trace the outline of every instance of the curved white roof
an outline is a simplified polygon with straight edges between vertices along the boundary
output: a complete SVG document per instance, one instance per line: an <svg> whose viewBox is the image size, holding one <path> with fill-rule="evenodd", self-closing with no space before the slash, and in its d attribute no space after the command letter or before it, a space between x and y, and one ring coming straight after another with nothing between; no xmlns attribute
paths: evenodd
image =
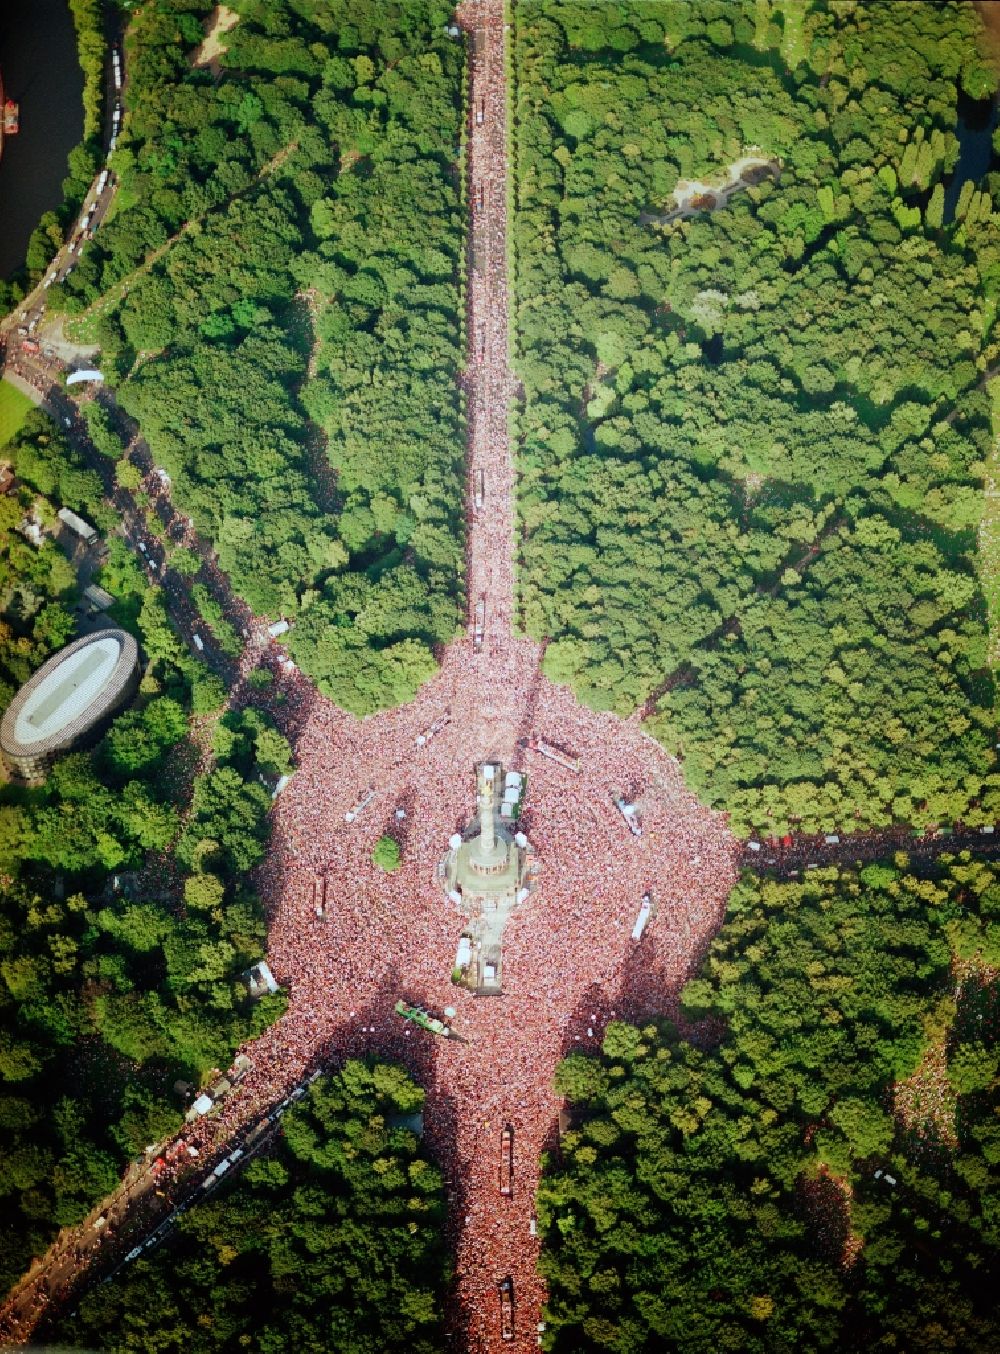
<svg viewBox="0 0 1000 1354"><path fill-rule="evenodd" d="M77 651L60 664L35 688L21 708L15 720L14 737L21 744L27 746L52 736L86 710L98 696L116 669L121 652L121 644L113 637L98 641Z"/></svg>
<svg viewBox="0 0 1000 1354"><path fill-rule="evenodd" d="M0 744L9 755L24 757L64 747L105 715L121 697L136 668L138 652L134 638L125 631L112 629L99 631L68 646L48 660L18 692L0 723Z"/></svg>

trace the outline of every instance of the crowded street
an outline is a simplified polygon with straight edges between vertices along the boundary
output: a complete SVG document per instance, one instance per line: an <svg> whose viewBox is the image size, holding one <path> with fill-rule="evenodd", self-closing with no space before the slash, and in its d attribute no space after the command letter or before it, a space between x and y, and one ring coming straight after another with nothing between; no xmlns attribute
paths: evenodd
<svg viewBox="0 0 1000 1354"><path fill-rule="evenodd" d="M301 725L296 742L297 773L277 804L270 856L258 880L270 917L268 962L291 999L287 1016L248 1051L254 1066L223 1108L188 1135L208 1157L311 1069L359 1052L400 1057L426 1086L425 1134L447 1177L456 1277L447 1320L455 1347L478 1351L501 1348L501 1282L513 1279L514 1348L536 1348L543 1296L532 1219L541 1152L555 1142L559 1105L551 1087L555 1065L568 1050L596 1047L609 1018L672 1010L676 993L718 925L735 873L736 846L719 815L706 812L684 788L678 766L633 724L580 709L569 692L541 678L538 646L514 637L514 468L506 421L514 383L508 365L508 298L506 278L506 133L502 5L490 2L461 10L472 56L468 170L470 204L468 535L469 636L447 650L441 671L412 705L357 722L315 695L301 677L286 678ZM435 875L449 838L470 817L474 765L489 757L528 774L528 795L522 824L539 858L538 888L506 929L503 997L477 999L450 981L462 920ZM438 1012L454 1006L453 1030L469 1042L445 1041L411 1027L392 1012L399 997ZM389 830L402 839L402 869L386 876L372 862L373 845ZM498 1185L501 1133L513 1125L513 1189L502 1196ZM524 747L535 734L573 754L577 773ZM656 920L638 946L629 936L645 892L657 900ZM643 834L634 836L614 803L623 796L640 807ZM447 714L448 720L430 739L418 740ZM323 917L316 916L317 895L327 898Z"/></svg>

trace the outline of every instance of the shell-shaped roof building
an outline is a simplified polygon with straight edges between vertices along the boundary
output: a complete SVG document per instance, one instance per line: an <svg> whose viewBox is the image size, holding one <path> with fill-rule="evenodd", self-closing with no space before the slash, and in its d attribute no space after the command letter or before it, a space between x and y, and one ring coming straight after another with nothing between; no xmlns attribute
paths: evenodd
<svg viewBox="0 0 1000 1354"><path fill-rule="evenodd" d="M132 698L139 680L139 657L136 639L122 629L103 629L79 639L56 653L21 687L0 722L0 749L9 768L29 781L42 778L55 756L80 743L91 731Z"/></svg>

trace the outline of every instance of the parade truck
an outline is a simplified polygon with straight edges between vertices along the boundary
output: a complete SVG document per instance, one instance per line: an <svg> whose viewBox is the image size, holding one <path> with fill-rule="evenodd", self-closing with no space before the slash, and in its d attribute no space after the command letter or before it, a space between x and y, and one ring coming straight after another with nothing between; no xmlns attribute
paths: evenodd
<svg viewBox="0 0 1000 1354"><path fill-rule="evenodd" d="M638 837L642 836L642 828L637 805L633 803L628 803L621 794L614 796L614 804L622 816L633 836Z"/></svg>
<svg viewBox="0 0 1000 1354"><path fill-rule="evenodd" d="M642 937L649 923L653 912L652 897L650 892L646 892L643 896L637 917L630 938L637 943Z"/></svg>
<svg viewBox="0 0 1000 1354"><path fill-rule="evenodd" d="M19 130L19 107L17 103L5 96L2 73L0 71L0 156L2 154L5 137L17 134Z"/></svg>
<svg viewBox="0 0 1000 1354"><path fill-rule="evenodd" d="M499 1284L501 1311L501 1337L504 1342L509 1342L514 1340L514 1308L513 1279L508 1276Z"/></svg>
<svg viewBox="0 0 1000 1354"><path fill-rule="evenodd" d="M572 754L540 737L535 736L527 738L526 747L530 750L574 772L580 772L580 762L578 757Z"/></svg>
<svg viewBox="0 0 1000 1354"><path fill-rule="evenodd" d="M514 1132L512 1123L506 1123L501 1135L500 1174L500 1195L511 1198L513 1191L513 1166Z"/></svg>
<svg viewBox="0 0 1000 1354"><path fill-rule="evenodd" d="M395 1005L395 1012L406 1020L429 1032L446 1038L451 1035L451 1030L441 1019L434 1017L421 1007L398 1000Z"/></svg>

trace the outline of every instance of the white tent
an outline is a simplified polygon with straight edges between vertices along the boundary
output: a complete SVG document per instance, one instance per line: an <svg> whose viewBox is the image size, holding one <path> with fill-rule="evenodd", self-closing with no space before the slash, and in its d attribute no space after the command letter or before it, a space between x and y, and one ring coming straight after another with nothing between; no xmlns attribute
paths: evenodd
<svg viewBox="0 0 1000 1354"><path fill-rule="evenodd" d="M66 384L68 386L76 383L88 381L104 381L104 375L100 370L94 369L80 369L70 374L67 378Z"/></svg>
<svg viewBox="0 0 1000 1354"><path fill-rule="evenodd" d="M271 993L276 993L280 989L265 959L261 960L247 971L243 976L249 981L251 996L261 996L265 990Z"/></svg>
<svg viewBox="0 0 1000 1354"><path fill-rule="evenodd" d="M89 543L97 538L97 530L68 508L62 507L57 514L58 518L76 534Z"/></svg>

